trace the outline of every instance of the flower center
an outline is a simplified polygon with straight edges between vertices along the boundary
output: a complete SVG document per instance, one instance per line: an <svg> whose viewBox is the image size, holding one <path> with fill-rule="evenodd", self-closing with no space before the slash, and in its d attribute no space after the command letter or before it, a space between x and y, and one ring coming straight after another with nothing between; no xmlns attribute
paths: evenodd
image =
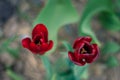
<svg viewBox="0 0 120 80"><path fill-rule="evenodd" d="M81 54L91 54L92 50L92 47L90 45L86 44L81 48L80 53Z"/></svg>
<svg viewBox="0 0 120 80"><path fill-rule="evenodd" d="M87 52L83 47L81 50L81 54L83 54Z"/></svg>
<svg viewBox="0 0 120 80"><path fill-rule="evenodd" d="M40 45L41 43L39 39L35 41L36 46L37 45Z"/></svg>
<svg viewBox="0 0 120 80"><path fill-rule="evenodd" d="M35 43L37 45L43 45L41 44L45 43L44 39L40 38L36 40Z"/></svg>

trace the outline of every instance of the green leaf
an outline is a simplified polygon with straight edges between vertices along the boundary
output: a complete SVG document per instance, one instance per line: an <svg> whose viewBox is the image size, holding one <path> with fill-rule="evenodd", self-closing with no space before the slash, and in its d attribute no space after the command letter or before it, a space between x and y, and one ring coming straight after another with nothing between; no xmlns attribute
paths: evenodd
<svg viewBox="0 0 120 80"><path fill-rule="evenodd" d="M33 25L34 26L39 23L42 23L46 25L48 29L49 33L49 39L54 41L54 46L51 51L51 52L55 50L57 43L57 35L59 28L63 26L64 25L71 23L77 22L79 19L78 13L76 11L71 2L71 0L48 0L47 4L46 5L41 12L40 12Z"/></svg>
<svg viewBox="0 0 120 80"><path fill-rule="evenodd" d="M115 8L117 4L117 8L118 6L120 9L120 0L116 0L115 3L116 3L115 6Z"/></svg>
<svg viewBox="0 0 120 80"><path fill-rule="evenodd" d="M16 74L16 73L9 69L6 71L6 72L11 79L14 80L24 80L22 76L21 78L21 76Z"/></svg>
<svg viewBox="0 0 120 80"><path fill-rule="evenodd" d="M12 43L17 37L18 36L14 36L4 41L1 46L6 48L7 46L8 48L8 44L9 46L11 42Z"/></svg>
<svg viewBox="0 0 120 80"><path fill-rule="evenodd" d="M14 42L17 37L18 36L14 36L4 41L0 46L0 51L2 52L6 51L12 56L15 58L18 58L19 56L19 49L18 48L14 48L10 47L10 44Z"/></svg>
<svg viewBox="0 0 120 80"><path fill-rule="evenodd" d="M89 77L88 68L86 69L85 70L81 76L80 78L83 80L84 78L84 80L88 80Z"/></svg>
<svg viewBox="0 0 120 80"><path fill-rule="evenodd" d="M113 7L112 4L112 0L88 0L87 5L86 3L86 8L85 8L80 21L79 28L79 35L83 35L84 36L88 35L92 37L95 43L96 43L100 46L101 46L100 42L99 42L91 28L90 23L91 20L94 16L103 12L108 12L106 13L112 14L109 16L107 17L111 17L111 15L113 16L112 17L114 20L111 20L115 22L112 23L116 22L114 21L115 19L117 21L116 24L117 25L118 25L118 19L117 18L114 14L111 13L113 13L113 9L112 11ZM103 24L106 24L103 26L109 26L107 23L107 21ZM119 27L117 26L115 26L113 27ZM111 25L112 28L113 26Z"/></svg>
<svg viewBox="0 0 120 80"><path fill-rule="evenodd" d="M58 74L53 74L52 79L50 80L59 80L57 79L56 79L56 75Z"/></svg>
<svg viewBox="0 0 120 80"><path fill-rule="evenodd" d="M43 55L45 56L39 56L41 59L46 71L47 76L47 80L50 80L52 78L53 74L52 67L50 61L47 56Z"/></svg>
<svg viewBox="0 0 120 80"><path fill-rule="evenodd" d="M56 73L57 71L57 74L62 75L64 76L69 74L72 73L71 68L66 60L66 58L61 58L57 59L54 65L54 69ZM64 68L63 69L63 67L64 67Z"/></svg>
<svg viewBox="0 0 120 80"><path fill-rule="evenodd" d="M14 48L7 47L6 50L9 54L15 58L18 58L19 56L19 49L18 48L14 49Z"/></svg>
<svg viewBox="0 0 120 80"><path fill-rule="evenodd" d="M54 76L52 80L75 80L74 76L75 75L71 74L65 76L61 76L56 74L55 78Z"/></svg>
<svg viewBox="0 0 120 80"><path fill-rule="evenodd" d="M120 45L114 42L108 42L103 46L102 51L102 53L103 55L108 54L113 54L119 51L120 49Z"/></svg>
<svg viewBox="0 0 120 80"><path fill-rule="evenodd" d="M106 12L103 12L99 17L99 18L101 22L104 27L105 28L112 31L119 31L120 29L120 22L119 18L114 14L116 13L112 13L108 12L110 13Z"/></svg>
<svg viewBox="0 0 120 80"><path fill-rule="evenodd" d="M75 65L73 71L74 69L74 75L76 79L77 80L81 80L82 77L83 79L83 75L84 73L84 76L85 74L88 79L87 73L86 75L85 73L87 69L88 71L88 65L83 66L79 66Z"/></svg>
<svg viewBox="0 0 120 80"><path fill-rule="evenodd" d="M117 59L113 56L111 56L107 59L106 63L108 67L115 67L119 65L119 63Z"/></svg>
<svg viewBox="0 0 120 80"><path fill-rule="evenodd" d="M62 42L65 47L67 50L68 51L73 51L73 49L71 45L66 41L64 41Z"/></svg>

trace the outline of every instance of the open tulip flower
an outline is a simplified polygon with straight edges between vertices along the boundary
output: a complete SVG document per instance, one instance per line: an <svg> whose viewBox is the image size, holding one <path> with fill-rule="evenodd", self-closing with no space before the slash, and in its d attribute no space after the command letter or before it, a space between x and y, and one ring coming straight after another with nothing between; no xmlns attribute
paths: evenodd
<svg viewBox="0 0 120 80"><path fill-rule="evenodd" d="M45 53L46 51L50 50L53 46L53 41L51 40L48 41L48 31L46 27L44 26L46 25L41 24L37 24L34 28L32 32L32 40L28 37L23 39L22 41L22 45L23 47L28 49L32 52L36 54L40 54L41 55Z"/></svg>
<svg viewBox="0 0 120 80"><path fill-rule="evenodd" d="M82 66L86 64L87 63L93 63L91 62L95 61L99 54L99 50L97 44L90 44L90 43L92 39L89 37L81 37L77 39L76 39L73 45L74 52L70 52L69 50L68 55L69 57L72 62L80 66Z"/></svg>

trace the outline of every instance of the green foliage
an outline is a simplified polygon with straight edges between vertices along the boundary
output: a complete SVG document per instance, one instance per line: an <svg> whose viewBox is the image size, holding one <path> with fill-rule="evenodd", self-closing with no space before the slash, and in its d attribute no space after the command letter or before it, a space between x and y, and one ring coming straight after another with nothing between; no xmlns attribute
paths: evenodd
<svg viewBox="0 0 120 80"><path fill-rule="evenodd" d="M87 75L88 71L88 65L82 66L81 67L76 65L74 67L74 73L76 80L81 80L83 78L88 78L88 73ZM86 77L84 77L85 74Z"/></svg>
<svg viewBox="0 0 120 80"><path fill-rule="evenodd" d="M53 74L52 66L51 65L50 61L47 56L43 55L45 56L40 56L41 59L44 66L46 70L47 78L49 80L52 78Z"/></svg>
<svg viewBox="0 0 120 80"><path fill-rule="evenodd" d="M74 74L70 74L68 75L62 76L56 75L56 76L55 80L75 80L74 76L72 75Z"/></svg>
<svg viewBox="0 0 120 80"><path fill-rule="evenodd" d="M11 70L9 68L6 72L9 77L13 80L24 80L23 77L22 77Z"/></svg>
<svg viewBox="0 0 120 80"><path fill-rule="evenodd" d="M63 45L65 46L66 50L71 51L73 51L73 49L71 45L66 41L63 41Z"/></svg>
<svg viewBox="0 0 120 80"><path fill-rule="evenodd" d="M88 68L87 67L80 77L80 79L83 79L88 80L89 76Z"/></svg>
<svg viewBox="0 0 120 80"><path fill-rule="evenodd" d="M99 18L101 22L104 27L105 28L112 31L119 31L120 29L120 22L119 18L115 15L116 14L111 12L110 14L110 12L108 13L109 12L105 12L101 13L101 15L99 17Z"/></svg>
<svg viewBox="0 0 120 80"><path fill-rule="evenodd" d="M53 74L52 79L50 80L58 80L56 78L57 74Z"/></svg>
<svg viewBox="0 0 120 80"><path fill-rule="evenodd" d="M120 49L120 45L115 42L108 42L103 46L102 50L101 50L103 55L110 54L108 55L113 54L119 51Z"/></svg>
<svg viewBox="0 0 120 80"><path fill-rule="evenodd" d="M0 51L2 52L6 51L7 52L12 56L15 58L18 58L19 56L19 49L17 48L13 48L9 45L14 42L17 37L18 36L14 36L4 41L0 46Z"/></svg>
<svg viewBox="0 0 120 80"><path fill-rule="evenodd" d="M115 8L116 6L117 4L117 8L118 6L120 9L120 0L116 0L115 3L116 1Z"/></svg>
<svg viewBox="0 0 120 80"><path fill-rule="evenodd" d="M18 58L19 56L19 49L17 48L14 49L14 48L7 47L6 50L9 54L15 58Z"/></svg>
<svg viewBox="0 0 120 80"><path fill-rule="evenodd" d="M49 39L53 40L54 42L54 47L51 51L51 52L54 51L55 47L56 49L57 39L57 35L59 28L63 26L64 25L71 23L76 22L79 20L79 17L76 11L71 2L71 0L48 0L47 4L46 5L43 9L39 14L33 25L34 26L39 23L42 23L46 25L49 31Z"/></svg>
<svg viewBox="0 0 120 80"><path fill-rule="evenodd" d="M102 54L102 56L106 56L105 64L109 67L114 67L118 65L119 63L117 59L118 58L115 58L114 54L118 52L120 49L120 45L115 42L112 42L110 41L108 42L103 46L101 50Z"/></svg>
<svg viewBox="0 0 120 80"><path fill-rule="evenodd" d="M56 62L54 66L54 73L56 74L55 78L57 79L55 80L67 80L65 79L70 80L76 80L74 78L73 71L71 67L70 65L69 67L68 61L67 63L66 58L59 58ZM54 79L54 76L53 77Z"/></svg>
<svg viewBox="0 0 120 80"><path fill-rule="evenodd" d="M104 27L108 29L108 28L110 29L117 30L119 29L120 31L120 24L118 19L116 15L114 14L113 9L112 0L88 0L87 5L86 3L86 8L85 8L80 21L79 28L79 35L88 35L92 37L95 43L97 43L100 47L100 42L99 42L91 28L90 23L91 19L96 15L102 13L101 18L102 24L103 22ZM104 14L103 12L105 12L105 16Z"/></svg>
<svg viewBox="0 0 120 80"><path fill-rule="evenodd" d="M117 59L113 56L111 56L107 59L106 64L108 67L115 67L119 65L119 63Z"/></svg>

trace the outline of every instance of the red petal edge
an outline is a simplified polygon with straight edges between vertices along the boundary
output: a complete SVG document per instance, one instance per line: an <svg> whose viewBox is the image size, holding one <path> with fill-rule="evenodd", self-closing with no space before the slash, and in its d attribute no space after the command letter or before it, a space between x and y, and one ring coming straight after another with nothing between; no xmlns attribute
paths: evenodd
<svg viewBox="0 0 120 80"><path fill-rule="evenodd" d="M74 57L74 53L70 52L68 52L68 55L71 61L75 64L79 66L82 66L86 64L86 63L82 61L81 63L81 61L77 61L75 55Z"/></svg>
<svg viewBox="0 0 120 80"><path fill-rule="evenodd" d="M22 41L22 46L25 48L29 48L29 46L31 42L30 38L26 37L28 38L24 38Z"/></svg>
<svg viewBox="0 0 120 80"><path fill-rule="evenodd" d="M86 41L90 43L92 39L92 37L91 39L88 35L87 37L80 37L75 40L73 46L74 49L78 46L76 45L83 41Z"/></svg>
<svg viewBox="0 0 120 80"><path fill-rule="evenodd" d="M33 53L38 54L39 52L40 51L38 46L33 42L31 42L30 45L29 50Z"/></svg>
<svg viewBox="0 0 120 80"><path fill-rule="evenodd" d="M34 28L32 32L32 40L34 38L36 34L40 34L43 33L47 41L48 39L48 31L45 25L43 24L37 24Z"/></svg>
<svg viewBox="0 0 120 80"><path fill-rule="evenodd" d="M95 61L99 55L99 49L97 45L98 44L92 44L93 50L91 55L86 56L86 61L87 63L91 63Z"/></svg>
<svg viewBox="0 0 120 80"><path fill-rule="evenodd" d="M50 39L49 44L46 43L40 46L39 47L40 51L39 49L39 54L42 55L46 52L50 50L53 46L53 41L51 40Z"/></svg>
<svg viewBox="0 0 120 80"><path fill-rule="evenodd" d="M51 40L50 39L48 46L47 50L48 50L52 49L53 45L53 41Z"/></svg>

